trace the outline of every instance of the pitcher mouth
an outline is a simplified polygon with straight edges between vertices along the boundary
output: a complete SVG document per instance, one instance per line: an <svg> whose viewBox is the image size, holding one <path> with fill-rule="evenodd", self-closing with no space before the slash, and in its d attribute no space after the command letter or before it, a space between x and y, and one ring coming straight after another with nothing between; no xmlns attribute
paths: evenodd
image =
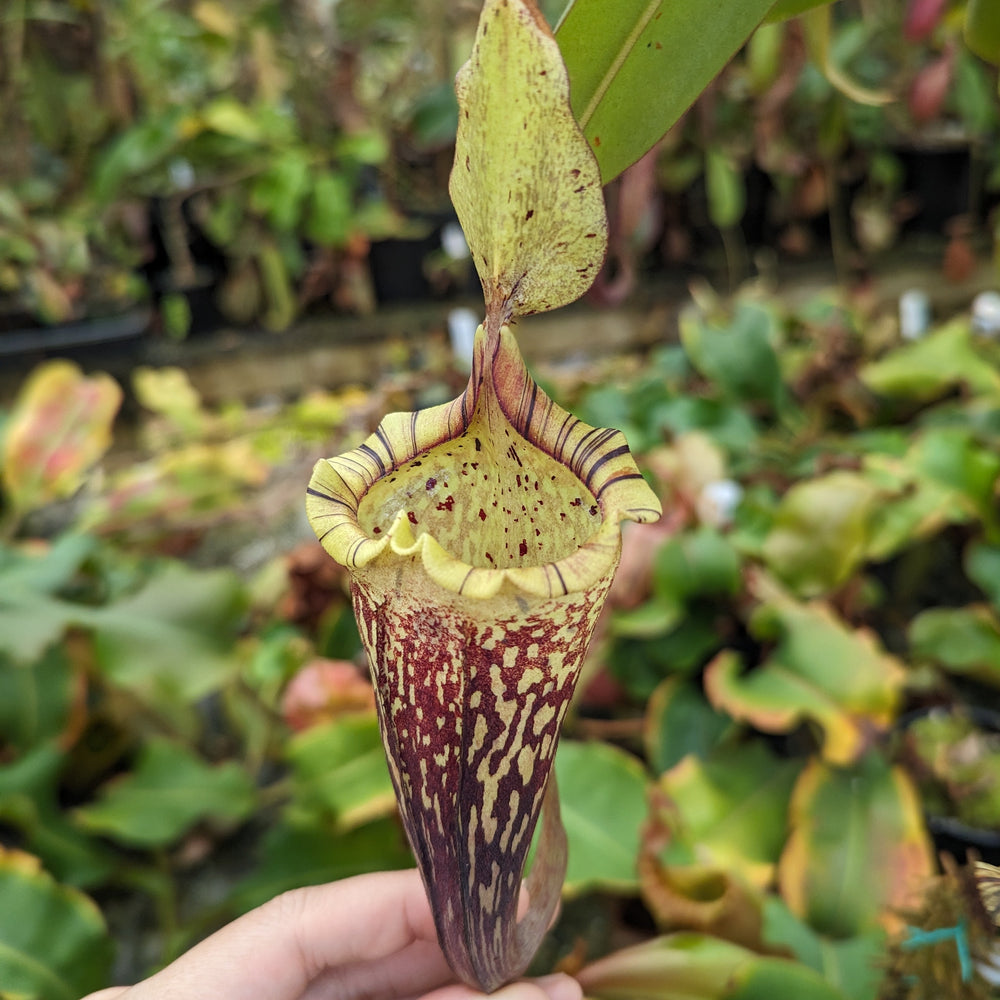
<svg viewBox="0 0 1000 1000"><path fill-rule="evenodd" d="M591 427L554 404L528 375L512 333L505 327L489 337L481 326L476 337L473 371L466 391L451 403L410 414L391 414L359 449L318 463L306 498L309 517L327 551L347 568L360 569L382 555L420 556L431 579L447 589L470 597L492 597L504 587L545 598L586 589L602 577L617 560L621 519L651 521L660 515L659 503L637 469L621 432Z"/></svg>

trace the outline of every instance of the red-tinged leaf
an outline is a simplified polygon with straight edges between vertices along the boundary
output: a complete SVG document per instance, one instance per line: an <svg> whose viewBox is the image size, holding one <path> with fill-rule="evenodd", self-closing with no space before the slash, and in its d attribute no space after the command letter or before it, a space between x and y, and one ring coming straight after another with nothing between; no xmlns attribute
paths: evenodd
<svg viewBox="0 0 1000 1000"><path fill-rule="evenodd" d="M374 709L374 692L369 682L360 675L357 667L351 662L330 660L320 658L307 663L293 677L282 696L281 711L286 723L294 730L304 730L347 714Z"/></svg>
<svg viewBox="0 0 1000 1000"><path fill-rule="evenodd" d="M910 0L904 22L904 36L908 42L919 42L927 38L934 30L940 22L947 4L947 0Z"/></svg>
<svg viewBox="0 0 1000 1000"><path fill-rule="evenodd" d="M111 427L122 398L120 387L107 375L84 376L75 364L60 359L37 368L23 387L7 424L3 442L2 469L5 490L16 509L26 511L45 503L72 495L79 488L87 471L104 453L111 444Z"/></svg>
<svg viewBox="0 0 1000 1000"><path fill-rule="evenodd" d="M954 57L954 48L949 48L944 54L922 68L913 80L908 98L908 107L915 122L922 124L933 120L939 116L948 96L953 77Z"/></svg>

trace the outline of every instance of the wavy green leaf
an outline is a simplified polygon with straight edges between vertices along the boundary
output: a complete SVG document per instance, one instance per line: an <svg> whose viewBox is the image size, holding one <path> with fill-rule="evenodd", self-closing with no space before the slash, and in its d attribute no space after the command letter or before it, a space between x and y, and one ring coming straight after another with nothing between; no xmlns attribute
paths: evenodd
<svg viewBox="0 0 1000 1000"><path fill-rule="evenodd" d="M939 328L915 343L903 345L859 369L859 377L872 391L885 396L923 402L931 401L959 386L965 386L974 393L1000 394L1000 374L992 364L980 355L972 338L968 320L959 319Z"/></svg>
<svg viewBox="0 0 1000 1000"><path fill-rule="evenodd" d="M704 758L735 727L730 717L713 709L697 686L685 678L673 675L660 683L649 697L644 724L644 746L647 759L654 773L661 773L672 767L689 754Z"/></svg>
<svg viewBox="0 0 1000 1000"><path fill-rule="evenodd" d="M109 783L95 802L76 810L75 817L85 829L103 834L125 844L141 847L159 847L174 843L200 820L211 819L234 823L245 819L253 810L256 799L253 783L246 771L234 761L210 766L183 747L161 739L152 739L145 745L133 770L124 776Z"/></svg>
<svg viewBox="0 0 1000 1000"><path fill-rule="evenodd" d="M776 642L774 651L762 666L742 674L739 656L727 651L717 655L705 672L705 688L713 705L768 732L789 732L807 719L817 722L823 732L823 758L837 764L850 764L867 748L874 734L887 728L895 717L905 675L902 665L882 648L876 636L867 629L850 629L828 605L815 601L805 604L793 600L763 580L754 587L765 601L751 620L751 629L760 640Z"/></svg>

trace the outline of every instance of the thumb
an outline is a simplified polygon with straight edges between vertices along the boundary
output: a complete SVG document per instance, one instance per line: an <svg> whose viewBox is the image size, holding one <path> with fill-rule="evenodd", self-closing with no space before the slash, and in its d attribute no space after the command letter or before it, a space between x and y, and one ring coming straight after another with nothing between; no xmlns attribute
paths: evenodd
<svg viewBox="0 0 1000 1000"><path fill-rule="evenodd" d="M539 978L513 983L489 995L488 1000L583 1000L582 988L576 980L565 974L554 974ZM486 1000L486 995L461 985L452 985L435 991L422 997L421 1000Z"/></svg>

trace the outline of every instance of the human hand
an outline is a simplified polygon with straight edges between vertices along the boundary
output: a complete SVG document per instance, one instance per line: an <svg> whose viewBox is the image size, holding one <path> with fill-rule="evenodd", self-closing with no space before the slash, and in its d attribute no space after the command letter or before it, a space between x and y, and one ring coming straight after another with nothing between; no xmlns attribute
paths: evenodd
<svg viewBox="0 0 1000 1000"><path fill-rule="evenodd" d="M340 882L294 890L282 894L226 926L156 974L132 987L115 987L94 993L83 1000L340 1000L477 1000L485 995L456 982L438 945L432 914L417 870L360 875ZM557 975L514 983L490 995L492 1000L583 1000L580 986L568 976Z"/></svg>

